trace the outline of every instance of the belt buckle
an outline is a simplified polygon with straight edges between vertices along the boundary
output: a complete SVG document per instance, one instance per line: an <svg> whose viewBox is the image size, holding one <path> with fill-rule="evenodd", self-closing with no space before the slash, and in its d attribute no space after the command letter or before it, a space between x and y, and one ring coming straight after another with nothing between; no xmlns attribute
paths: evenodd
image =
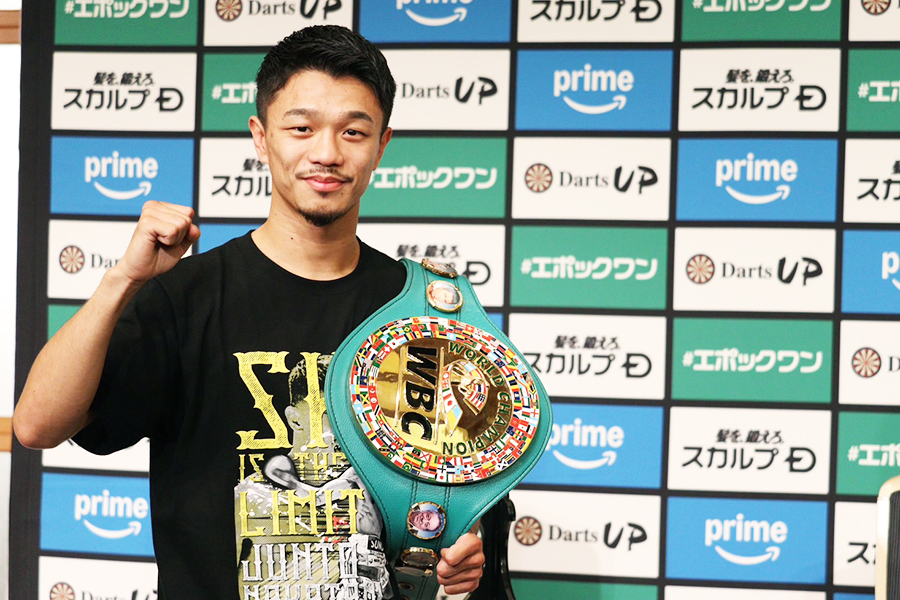
<svg viewBox="0 0 900 600"><path fill-rule="evenodd" d="M408 575L426 577L432 576L434 572L434 568L440 560L438 555L432 550L426 548L416 547L411 547L402 551L399 557L397 566L395 567L396 571Z"/></svg>

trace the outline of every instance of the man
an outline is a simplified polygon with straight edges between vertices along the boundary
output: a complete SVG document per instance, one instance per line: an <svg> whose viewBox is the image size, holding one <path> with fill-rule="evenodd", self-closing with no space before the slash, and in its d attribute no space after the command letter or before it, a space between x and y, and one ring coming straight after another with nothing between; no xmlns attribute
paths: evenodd
<svg viewBox="0 0 900 600"><path fill-rule="evenodd" d="M320 385L328 357L356 325L401 291L405 271L400 264L359 242L355 236L360 200L392 134L388 124L396 87L383 56L367 41L342 27L311 27L287 37L267 54L257 76L257 114L249 123L259 160L269 165L273 183L271 213L260 229L209 252L181 261L181 257L200 236L190 208L149 201L122 260L106 274L92 298L47 344L35 361L13 417L18 440L32 448L51 448L71 437L95 453L111 453L148 436L151 441L150 487L160 599L377 598L392 594L373 585L384 557L378 538L361 538L359 503L367 499L356 478L344 477L349 464L330 436ZM444 551L436 574L449 593L463 593L477 587L484 559L479 538L468 533ZM292 372L303 372L308 390L297 406L307 430L305 447L295 448L282 415L290 419ZM270 491L268 502L254 503L259 486Z"/></svg>

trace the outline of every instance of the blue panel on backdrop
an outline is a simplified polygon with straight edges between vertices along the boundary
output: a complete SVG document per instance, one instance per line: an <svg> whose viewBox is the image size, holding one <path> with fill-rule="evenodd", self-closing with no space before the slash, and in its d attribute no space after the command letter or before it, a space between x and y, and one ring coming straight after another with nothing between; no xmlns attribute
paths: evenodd
<svg viewBox="0 0 900 600"><path fill-rule="evenodd" d="M582 404L553 404L554 420L551 437L544 455L523 483L641 488L659 488L661 481L662 443L662 409L654 407L609 406Z"/></svg>
<svg viewBox="0 0 900 600"><path fill-rule="evenodd" d="M835 593L833 599L834 600L875 600L875 596L871 594L867 595L863 594Z"/></svg>
<svg viewBox="0 0 900 600"><path fill-rule="evenodd" d="M896 314L900 313L900 232L892 231L845 231L843 247L842 292L842 311L846 313L863 313Z"/></svg>
<svg viewBox="0 0 900 600"><path fill-rule="evenodd" d="M360 3L360 33L373 42L508 42L510 37L511 0L454 0L439 2L427 2L423 0L381 0Z"/></svg>
<svg viewBox="0 0 900 600"><path fill-rule="evenodd" d="M139 215L146 200L156 200L191 206L193 195L193 140L180 139L53 137L51 145L51 212L55 214L118 215Z"/></svg>
<svg viewBox="0 0 900 600"><path fill-rule="evenodd" d="M201 237L197 244L199 247L198 252L205 252L243 235L258 228L259 224L201 224Z"/></svg>
<svg viewBox="0 0 900 600"><path fill-rule="evenodd" d="M828 534L828 505L824 502L697 498L674 497L668 500L666 558L666 576L670 578L780 583L825 584Z"/></svg>
<svg viewBox="0 0 900 600"><path fill-rule="evenodd" d="M516 128L523 130L580 130L593 131L616 130L657 131L669 130L671 126L672 77L672 51L658 50L614 51L610 50L586 51L567 50L557 51L527 51L518 52L516 107Z"/></svg>
<svg viewBox="0 0 900 600"><path fill-rule="evenodd" d="M40 548L44 550L154 557L149 507L149 482L147 478L52 474L43 475L42 494Z"/></svg>
<svg viewBox="0 0 900 600"><path fill-rule="evenodd" d="M832 140L693 139L679 141L678 156L677 218L681 220L787 221L810 222L835 221L836 210L837 141Z"/></svg>

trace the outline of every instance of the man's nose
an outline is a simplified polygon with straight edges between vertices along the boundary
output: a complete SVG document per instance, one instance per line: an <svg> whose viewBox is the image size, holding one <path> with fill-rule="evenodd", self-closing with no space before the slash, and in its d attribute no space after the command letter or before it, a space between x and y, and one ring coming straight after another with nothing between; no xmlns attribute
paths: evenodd
<svg viewBox="0 0 900 600"><path fill-rule="evenodd" d="M309 160L314 163L325 165L333 165L341 163L341 155L338 141L332 133L322 131L313 140L313 145L309 153Z"/></svg>

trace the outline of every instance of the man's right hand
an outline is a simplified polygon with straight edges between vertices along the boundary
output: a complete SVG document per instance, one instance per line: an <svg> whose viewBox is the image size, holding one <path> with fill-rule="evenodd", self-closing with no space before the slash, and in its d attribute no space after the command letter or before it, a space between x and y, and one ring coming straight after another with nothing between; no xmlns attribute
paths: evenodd
<svg viewBox="0 0 900 600"><path fill-rule="evenodd" d="M149 201L144 204L141 216L129 245L123 257L113 268L129 281L139 285L173 268L192 245L200 236L200 230L192 221L194 211L190 207L155 201Z"/></svg>

